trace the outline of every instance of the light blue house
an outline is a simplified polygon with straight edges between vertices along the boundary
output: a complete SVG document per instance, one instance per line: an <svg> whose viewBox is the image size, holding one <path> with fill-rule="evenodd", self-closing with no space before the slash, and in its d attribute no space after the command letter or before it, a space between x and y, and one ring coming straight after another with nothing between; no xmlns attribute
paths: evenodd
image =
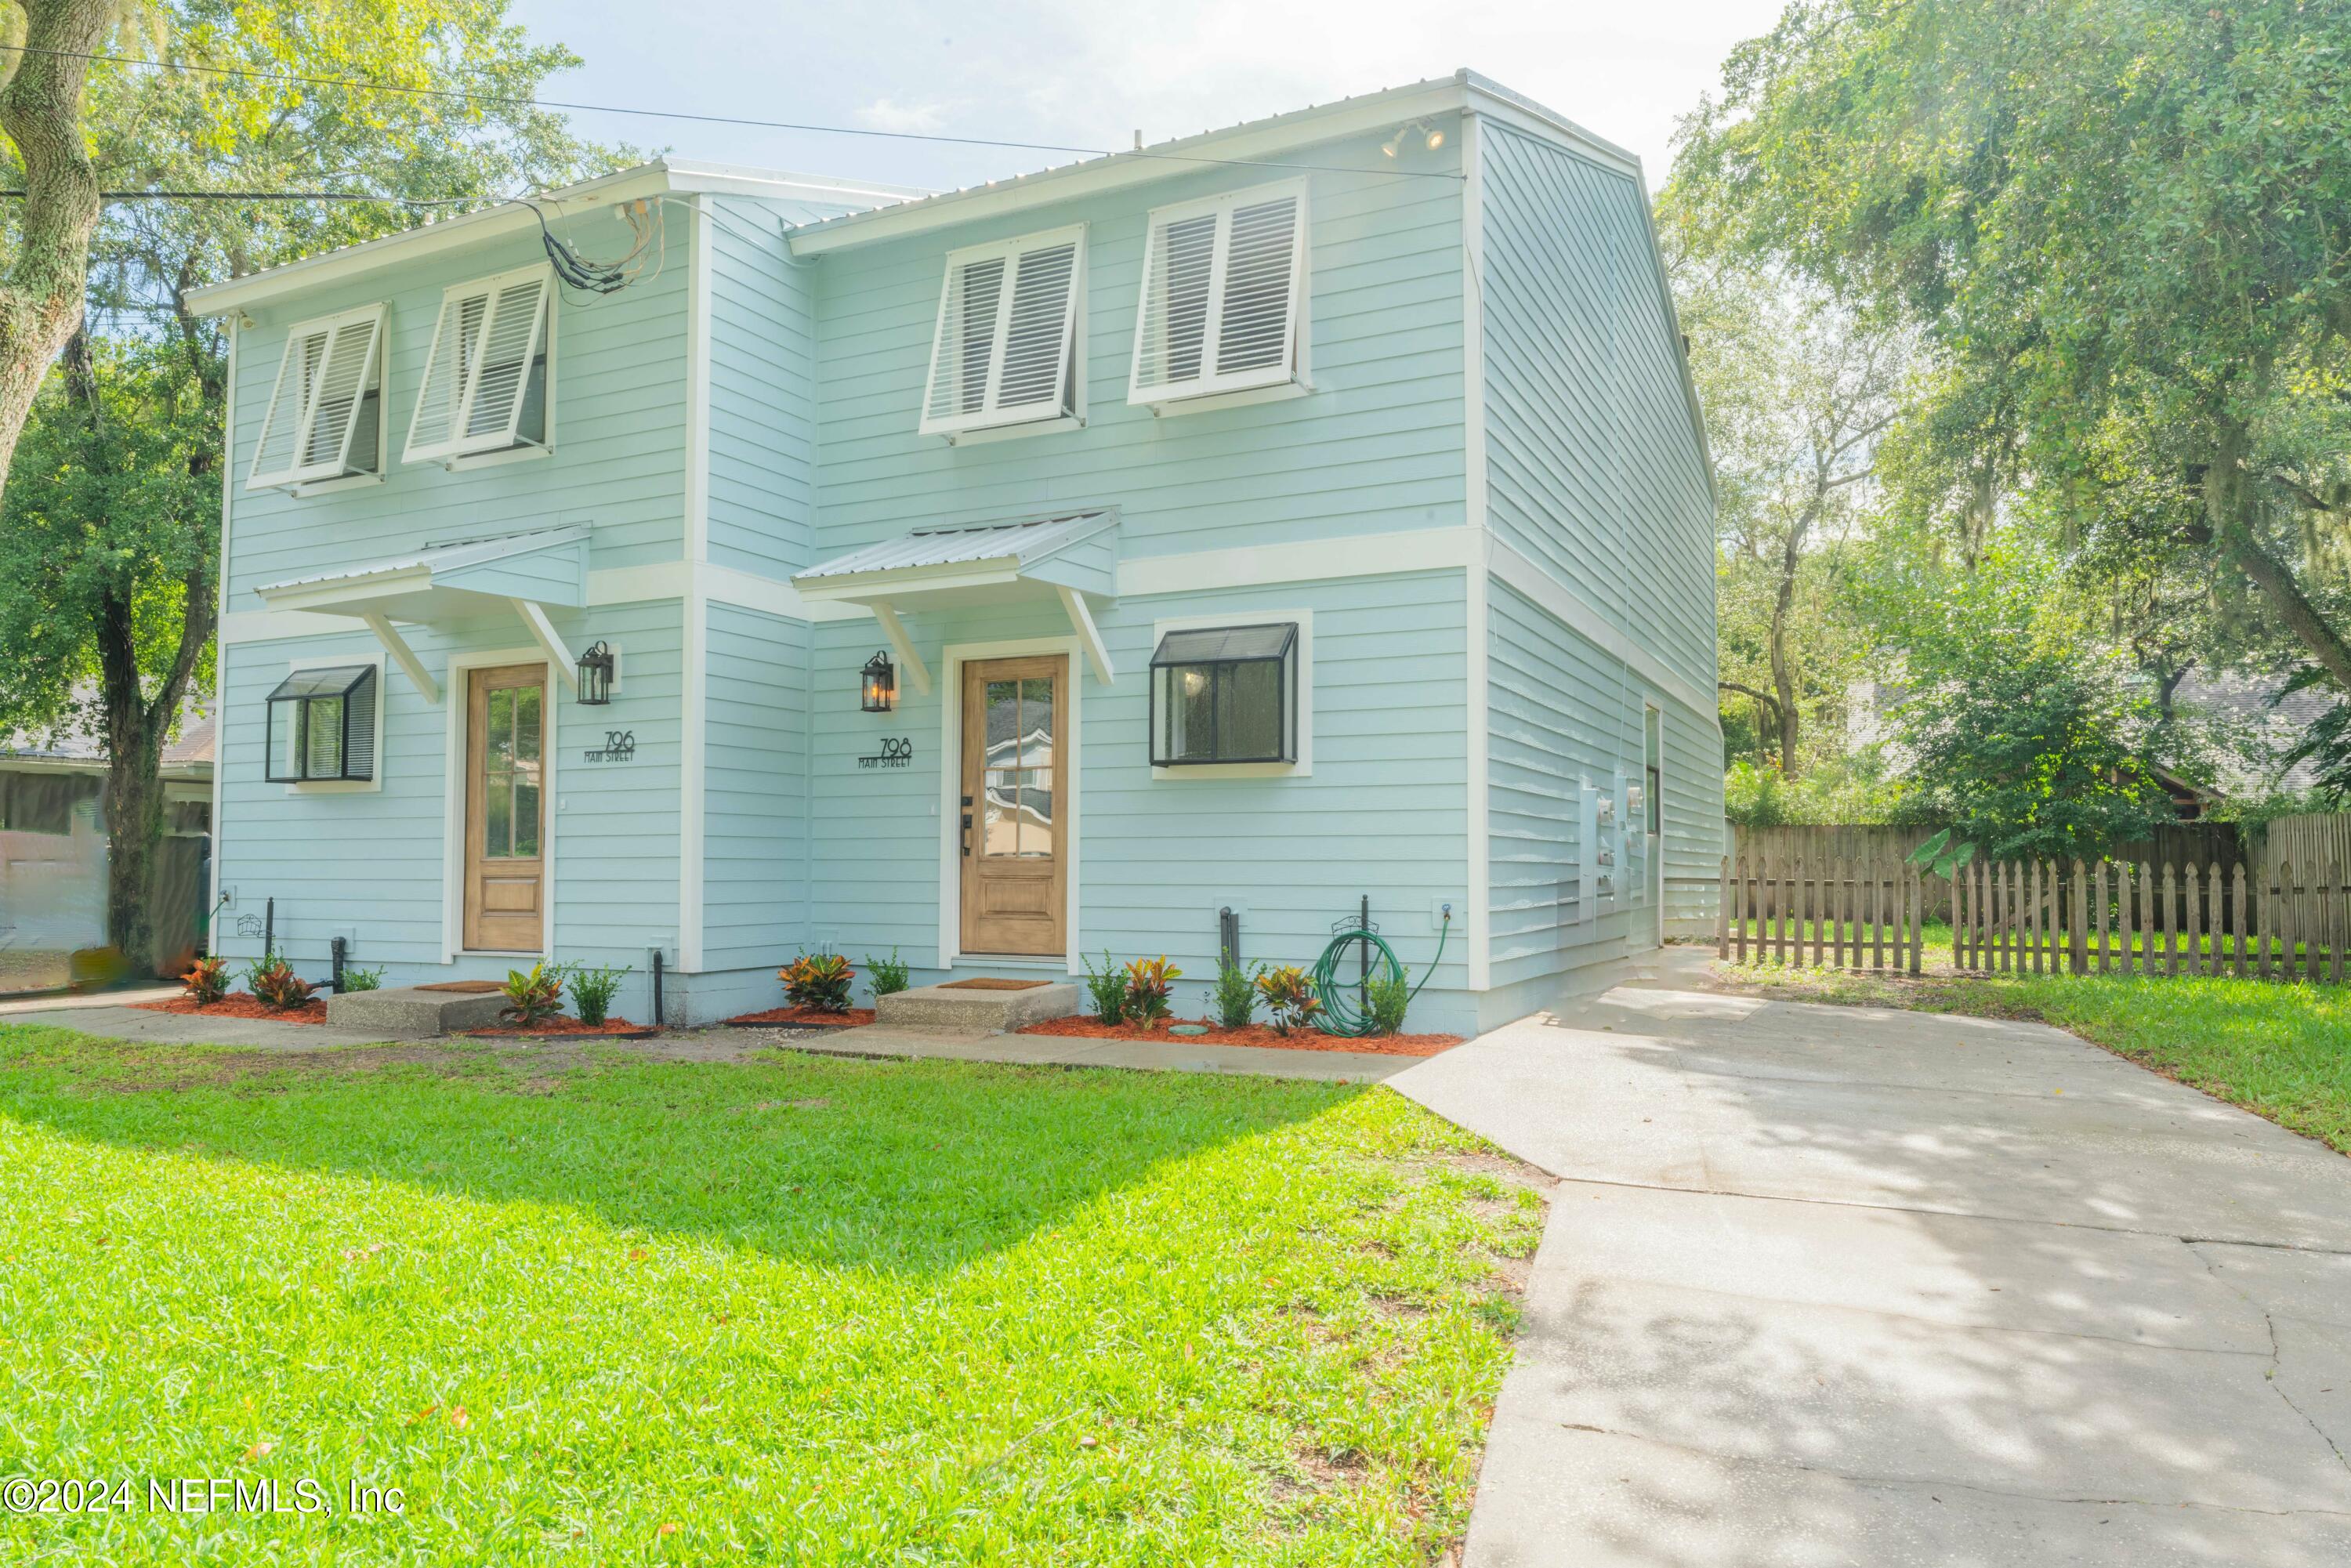
<svg viewBox="0 0 2351 1568"><path fill-rule="evenodd" d="M1709 462L1635 162L1550 111L1469 72L940 195L669 160L202 290L194 305L234 324L214 856L222 950L257 954L264 917L299 968L323 974L333 938L394 984L499 976L523 954L635 967L619 1009L643 1018L655 951L672 1019L707 1020L777 1003L776 967L804 948L904 956L922 978L1078 972L1086 956L1170 955L1195 982L1209 978L1228 910L1244 959L1309 962L1362 904L1415 974L1437 962L1411 1026L1469 1030L1594 985L1671 931L1709 929L1721 832Z"/></svg>

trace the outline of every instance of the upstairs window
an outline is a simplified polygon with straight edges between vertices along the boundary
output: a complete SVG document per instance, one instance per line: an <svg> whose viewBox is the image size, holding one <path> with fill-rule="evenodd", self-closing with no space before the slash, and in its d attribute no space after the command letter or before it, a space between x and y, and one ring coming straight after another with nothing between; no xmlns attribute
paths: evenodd
<svg viewBox="0 0 2351 1568"><path fill-rule="evenodd" d="M1297 623L1277 623L1168 631L1161 639L1151 663L1151 730L1154 767L1236 763L1291 763L1297 761Z"/></svg>
<svg viewBox="0 0 2351 1568"><path fill-rule="evenodd" d="M549 267L542 265L451 287L444 295L404 449L403 461L447 460L473 455L514 450L543 449L548 445L549 371L552 282Z"/></svg>
<svg viewBox="0 0 2351 1568"><path fill-rule="evenodd" d="M382 466L381 363L385 308L379 303L337 316L301 323L289 329L249 473L247 489L286 487L363 476L380 476Z"/></svg>
<svg viewBox="0 0 2351 1568"><path fill-rule="evenodd" d="M1149 222L1129 401L1142 405L1302 382L1301 327L1307 272L1306 187L1302 182L1258 188L1155 211Z"/></svg>
<svg viewBox="0 0 2351 1568"><path fill-rule="evenodd" d="M947 257L920 433L953 436L962 432L1074 417L1080 413L1079 370L1085 231L1079 227L958 250Z"/></svg>
<svg viewBox="0 0 2351 1568"><path fill-rule="evenodd" d="M367 781L372 779L376 737L377 669L371 664L298 669L274 690L267 700L266 780L274 782Z"/></svg>

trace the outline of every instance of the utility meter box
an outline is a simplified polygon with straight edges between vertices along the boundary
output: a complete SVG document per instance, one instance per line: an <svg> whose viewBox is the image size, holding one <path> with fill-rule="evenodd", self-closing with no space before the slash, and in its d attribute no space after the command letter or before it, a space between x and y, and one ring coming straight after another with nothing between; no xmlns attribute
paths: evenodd
<svg viewBox="0 0 2351 1568"><path fill-rule="evenodd" d="M1586 784L1580 789L1578 845L1582 862L1578 882L1577 923L1593 922L1604 904L1613 904L1623 883L1624 815L1619 791Z"/></svg>

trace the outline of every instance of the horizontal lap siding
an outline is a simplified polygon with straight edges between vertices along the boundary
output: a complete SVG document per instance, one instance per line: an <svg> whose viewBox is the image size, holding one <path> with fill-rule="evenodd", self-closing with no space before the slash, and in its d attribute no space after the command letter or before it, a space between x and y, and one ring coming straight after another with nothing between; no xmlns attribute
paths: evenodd
<svg viewBox="0 0 2351 1568"><path fill-rule="evenodd" d="M1448 898L1466 910L1466 614L1461 574L1433 572L1175 595L1130 595L1100 614L1117 679L1106 688L1081 665L1079 948L1117 959L1165 953L1186 971L1185 1007L1195 1007L1215 969L1216 913L1228 903L1244 908L1242 946L1248 959L1311 964L1338 920L1370 894L1376 922L1417 977L1437 953L1433 902ZM856 710L854 671L873 648L870 624L820 624L813 690L814 940L832 940L854 957L895 947L918 967L936 964L942 847L938 817L944 689L925 698L903 683L900 710L883 718ZM1296 608L1314 614L1312 775L1266 779L1153 778L1148 760L1147 668L1156 619L1227 612L1244 618ZM941 645L1068 634L1058 610L1025 607L925 616L916 635L938 670ZM1459 931L1415 1018L1467 1013ZM859 768L885 736L912 739L915 766L904 771Z"/></svg>
<svg viewBox="0 0 2351 1568"><path fill-rule="evenodd" d="M1489 816L1492 979L1497 987L1561 972L1621 949L1636 919L1624 898L1589 925L1578 923L1566 883L1583 876L1585 855L1577 839L1579 791L1585 783L1609 791L1619 770L1637 780L1643 765L1643 686L1617 662L1574 634L1515 591L1496 582L1489 601ZM1630 858L1617 867L1621 885Z"/></svg>
<svg viewBox="0 0 2351 1568"><path fill-rule="evenodd" d="M1719 898L1720 859L1729 841L1725 820L1721 742L1719 731L1674 702L1662 703L1665 758L1664 806L1666 896L1668 935L1710 936Z"/></svg>
<svg viewBox="0 0 2351 1568"><path fill-rule="evenodd" d="M712 204L708 231L711 242L709 559L716 564L782 578L809 564L813 528L814 425L812 398L814 326L810 311L809 267L790 265L775 213L760 204L705 197Z"/></svg>
<svg viewBox="0 0 2351 1568"><path fill-rule="evenodd" d="M1485 395L1490 516L1497 534L1710 699L1716 675L1712 507L1702 449L1682 384L1680 357L1636 182L1560 147L1490 124L1483 145Z"/></svg>
<svg viewBox="0 0 2351 1568"><path fill-rule="evenodd" d="M1636 181L1564 149L1489 123L1482 150L1484 378L1489 516L1496 535L1686 684L1673 692L1657 688L1566 629L1526 599L1497 585L1493 622L1491 807L1495 985L1560 973L1647 924L1621 914L1559 931L1557 880L1572 873L1577 776L1588 768L1595 784L1641 776L1645 701L1661 709L1664 867L1667 932L1698 930L1714 906L1704 879L1715 869L1723 837L1719 743L1710 704L1716 674L1713 513L1703 444L1682 385L1680 360Z"/></svg>
<svg viewBox="0 0 2351 1568"><path fill-rule="evenodd" d="M552 456L450 472L435 464L400 461L445 287L528 265L545 257L537 234L447 256L273 306L238 337L227 612L260 609L251 591L265 583L361 567L438 543L591 521L591 567L601 569L676 559L682 536L684 434L685 294L692 237L681 206L668 205L666 262L613 295L598 298L559 287L554 319ZM298 320L389 300L385 398L386 480L302 497L243 488L282 356L286 329ZM568 238L587 254L617 255L628 246L626 226L604 216L572 217Z"/></svg>
<svg viewBox="0 0 2351 1568"><path fill-rule="evenodd" d="M810 627L806 622L720 603L709 606L704 896L704 968L773 967L790 958L807 941L807 758Z"/></svg>
<svg viewBox="0 0 2351 1568"><path fill-rule="evenodd" d="M237 904L218 920L221 950L241 958L258 954L260 936L239 936L239 917L262 915L266 899L276 897L278 944L305 971L322 973L332 935L351 930L356 962L392 967L392 983L447 976L406 972L440 963L444 922L448 709L427 704L395 665L381 679L381 791L319 793L265 781L266 699L297 657L378 654L373 640L356 627L350 634L233 644L223 651L225 699L220 733L221 810L215 831L221 886L236 890ZM556 689L549 705L554 776L548 820L556 851L555 916L559 957L642 966L652 946L675 946L680 697L677 605L671 602L551 612L557 630L576 646L601 635L622 648L622 685L609 707L582 708ZM463 702L464 685L446 668L451 653L522 647L519 623L490 618L409 632L411 644L444 690L444 702ZM606 729L634 730L634 759L591 765L582 754L602 746ZM500 973L504 960L480 959L467 969Z"/></svg>
<svg viewBox="0 0 2351 1568"><path fill-rule="evenodd" d="M1154 207L1276 178L1275 172L1219 170L933 236L862 247L824 256L818 274L820 555L836 554L928 522L1021 515L1081 504L1121 506L1124 558L1460 523L1465 492L1460 191L1454 181L1338 173L1311 175L1311 395L1293 400L1160 417L1126 402L1147 213ZM1086 428L956 446L916 434L946 253L957 247L1083 221L1088 226ZM1366 168L1380 163L1376 140L1322 149L1316 161Z"/></svg>

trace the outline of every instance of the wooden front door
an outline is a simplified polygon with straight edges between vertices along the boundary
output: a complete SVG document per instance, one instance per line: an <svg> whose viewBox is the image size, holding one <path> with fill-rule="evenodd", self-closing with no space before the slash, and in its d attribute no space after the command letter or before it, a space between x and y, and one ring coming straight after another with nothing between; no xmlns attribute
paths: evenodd
<svg viewBox="0 0 2351 1568"><path fill-rule="evenodd" d="M1065 950L1067 763L1061 741L1066 728L1068 663L1061 655L973 662L963 666L961 951L970 954L1061 955Z"/></svg>
<svg viewBox="0 0 2351 1568"><path fill-rule="evenodd" d="M534 953L544 950L546 894L544 768L547 671L542 664L473 670L469 674L465 790L465 947L475 950Z"/></svg>

